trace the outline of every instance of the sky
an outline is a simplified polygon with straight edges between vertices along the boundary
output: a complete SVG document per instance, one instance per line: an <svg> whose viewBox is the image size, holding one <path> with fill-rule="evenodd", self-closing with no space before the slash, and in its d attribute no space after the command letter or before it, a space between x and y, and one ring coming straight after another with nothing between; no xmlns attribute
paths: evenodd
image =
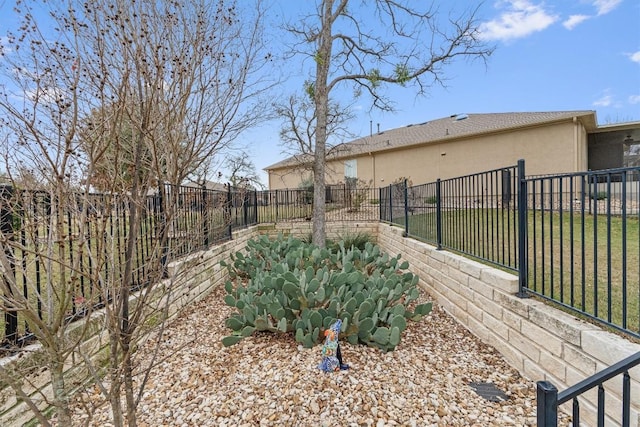
<svg viewBox="0 0 640 427"><path fill-rule="evenodd" d="M633 121L640 121L640 2L633 0L502 0L483 2L478 13L482 37L497 48L487 63L459 61L446 68L447 88L433 87L427 97L416 97L414 88L390 87L387 94L395 102L396 113L370 112L370 105L356 104L356 117L348 127L355 136L367 136L373 123L374 132L379 124L381 131L449 116L453 114L537 111L595 110L599 124ZM277 146L279 121L266 124L245 138L247 149L259 170L288 157ZM262 173L263 182L267 184L266 173ZM472 2L458 1L463 6ZM440 2L446 7L450 2Z"/></svg>
<svg viewBox="0 0 640 427"><path fill-rule="evenodd" d="M503 0L479 2L464 0L440 0L440 12L446 15L449 8L461 10L480 6L477 15L481 37L496 49L487 62L456 61L444 69L447 87L433 86L425 97L418 97L414 87L386 86L385 93L394 104L395 113L383 113L372 109L368 99L363 97L353 100L354 119L348 125L350 133L356 137L369 135L371 129L385 130L459 114L538 111L595 110L599 124L640 121L640 2L636 0ZM268 183L266 174L262 169L287 157L279 143L280 119L266 122L244 134L237 142L237 147L249 154L264 184ZM278 34L278 28L283 21L296 22L313 8L314 2L310 0L272 0L268 15L274 53L285 49L284 44L290 42L286 35ZM274 92L274 98L284 98L301 91L302 83L311 77L311 67L308 60L306 65L293 62L280 66L288 71ZM9 25L4 10L14 3L9 0L0 0L0 33ZM340 95L348 98L350 91Z"/></svg>

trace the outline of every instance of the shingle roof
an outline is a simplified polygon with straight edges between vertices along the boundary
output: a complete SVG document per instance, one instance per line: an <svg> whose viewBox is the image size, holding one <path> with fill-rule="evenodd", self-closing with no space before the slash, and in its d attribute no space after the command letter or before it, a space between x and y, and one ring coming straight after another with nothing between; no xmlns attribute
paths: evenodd
<svg viewBox="0 0 640 427"><path fill-rule="evenodd" d="M571 119L575 117L582 117L588 130L595 128L595 112L591 110L582 110L578 111L540 112L500 113L476 114L460 114L435 120L385 131L344 143L334 148L333 153L327 157L331 159L352 157L364 153L376 152L414 145L452 140L484 134L517 129ZM301 156L287 158L264 169L269 170L300 164Z"/></svg>

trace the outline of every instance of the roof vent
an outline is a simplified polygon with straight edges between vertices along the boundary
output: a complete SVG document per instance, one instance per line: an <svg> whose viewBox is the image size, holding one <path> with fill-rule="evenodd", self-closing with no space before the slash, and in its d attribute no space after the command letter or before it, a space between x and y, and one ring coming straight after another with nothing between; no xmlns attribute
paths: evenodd
<svg viewBox="0 0 640 427"><path fill-rule="evenodd" d="M467 119L469 117L468 114L460 114L455 116L455 121L459 121Z"/></svg>

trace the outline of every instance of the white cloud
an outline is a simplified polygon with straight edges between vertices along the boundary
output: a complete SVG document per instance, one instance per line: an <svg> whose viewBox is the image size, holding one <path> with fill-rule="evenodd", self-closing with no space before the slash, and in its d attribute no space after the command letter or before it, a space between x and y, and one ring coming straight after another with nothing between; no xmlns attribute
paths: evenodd
<svg viewBox="0 0 640 427"><path fill-rule="evenodd" d="M634 62L640 63L640 51L637 51L637 52L630 54L629 53L629 58Z"/></svg>
<svg viewBox="0 0 640 427"><path fill-rule="evenodd" d="M613 103L613 96L607 93L592 103L593 106L606 107L611 106Z"/></svg>
<svg viewBox="0 0 640 427"><path fill-rule="evenodd" d="M508 4L508 10L504 12L497 18L487 22L482 23L479 28L480 36L486 40L500 40L505 41L525 37L531 34L545 29L558 20L558 16L550 14L544 9L542 4L537 5L532 3L528 0L507 0L499 4Z"/></svg>
<svg viewBox="0 0 640 427"><path fill-rule="evenodd" d="M630 97L629 95L628 102L631 104L636 104L640 103L640 95L631 95Z"/></svg>
<svg viewBox="0 0 640 427"><path fill-rule="evenodd" d="M597 9L597 14L602 15L606 14L610 12L618 6L623 0L593 0L593 4Z"/></svg>
<svg viewBox="0 0 640 427"><path fill-rule="evenodd" d="M590 18L590 16L586 15L571 15L568 19L563 22L563 25L566 29L571 30L581 23Z"/></svg>

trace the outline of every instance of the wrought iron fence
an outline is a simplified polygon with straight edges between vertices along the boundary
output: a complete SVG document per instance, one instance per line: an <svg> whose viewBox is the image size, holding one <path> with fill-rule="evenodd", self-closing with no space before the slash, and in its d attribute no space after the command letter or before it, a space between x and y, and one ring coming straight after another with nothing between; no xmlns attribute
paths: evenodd
<svg viewBox="0 0 640 427"><path fill-rule="evenodd" d="M326 220L331 221L378 221L380 217L379 206L378 190L374 188L343 185L327 185L325 193ZM260 191L256 193L257 201L258 222L262 223L275 222L286 220L311 220L313 212L313 188L304 188L302 189L291 189Z"/></svg>
<svg viewBox="0 0 640 427"><path fill-rule="evenodd" d="M380 189L381 220L404 227L406 235L435 245L440 249L445 248L468 255L517 271L518 267L517 235L518 231L517 205L517 166L503 168L410 187L407 182L397 183Z"/></svg>
<svg viewBox="0 0 640 427"><path fill-rule="evenodd" d="M517 273L520 281L520 296L535 294L635 337L640 337L640 240L638 228L640 221L640 167L591 172L525 177L523 160L517 165L415 186L403 181L380 189L345 186L326 186L327 221L381 221L402 226L407 235L484 261ZM167 244L162 250L162 263L230 238L233 229L259 223L293 220L310 220L313 212L313 194L311 189L256 191L229 187L224 191L164 186L163 191L149 196L141 210L142 222L136 250L136 286L142 286L147 276L145 258L152 252L160 230L166 230ZM84 210L86 217L103 227L119 257L123 256L128 207L126 198L102 194L91 195L81 200L86 206L79 210L59 213L52 211L50 194L45 192L20 192L2 186L0 193L0 224L4 238L23 245L5 249L14 269L23 270L34 277L32 295L39 295L43 283L52 276L44 273L43 256L28 256L24 248L46 241L53 218L65 218L69 240L78 230L78 214ZM16 323L15 314L7 312L4 320L7 338L12 340L25 329ZM104 236L88 233L85 243L92 252L104 247ZM90 272L94 258L83 260ZM73 244L68 243L68 257L74 256Z"/></svg>
<svg viewBox="0 0 640 427"><path fill-rule="evenodd" d="M103 303L102 294L95 294L92 283L94 278L111 274L121 274L120 268L125 262L125 250L130 219L129 198L124 195L105 194L71 195L63 210L57 209L62 204L52 203L50 192L15 190L7 185L0 188L0 223L3 245L15 281L10 289L21 288L24 297L33 301L41 319L47 316L47 303L53 282L60 279L60 274L79 260L78 288L75 292L69 316L71 320L85 313L86 301L91 300L96 308ZM141 221L135 250L133 287L137 289L148 283L154 256L163 267L171 260L230 239L233 230L258 223L310 219L313 211L313 194L311 189L298 189L259 191L228 186L223 191L187 186L164 185L160 190L148 196L139 210ZM379 217L376 189L337 185L326 188L327 219L341 221L377 221ZM4 315L0 319L0 343L14 345L31 336L25 321L15 310L2 310ZM45 246L54 240L66 250L52 257L44 252ZM64 236L52 236L53 223L58 220L64 222ZM165 242L162 247L157 247L160 241Z"/></svg>
<svg viewBox="0 0 640 427"><path fill-rule="evenodd" d="M527 291L561 305L566 308L636 337L640 337L640 239L638 227L640 220L640 168L622 168L617 169L525 178L524 183L527 189Z"/></svg>
<svg viewBox="0 0 640 427"><path fill-rule="evenodd" d="M100 283L109 279L109 275L121 275L125 264L127 239L131 219L130 198L125 195L103 194L68 194L63 201L50 192L17 190L3 185L0 189L0 240L5 256L2 293L19 292L42 320L50 316L61 297L56 294L56 282L74 280L72 304L67 315L69 321L86 313L88 303L93 307L100 307L108 295L96 289ZM170 260L230 239L232 230L255 224L257 220L256 192L228 186L226 192L185 186L165 185L157 192L146 197L144 205L138 207L140 222L133 257L133 272L132 287L136 289L148 285L153 268L163 269ZM24 318L9 302L0 300L0 344L13 345L23 342L31 336Z"/></svg>
<svg viewBox="0 0 640 427"><path fill-rule="evenodd" d="M402 182L380 189L380 220L404 227L406 235L435 245L440 249L449 249L517 273L520 284L519 297L534 294L637 338L640 337L640 202L640 167L578 173L525 177L524 160L517 165L415 186Z"/></svg>
<svg viewBox="0 0 640 427"><path fill-rule="evenodd" d="M604 382L622 374L622 395L620 419L620 425L624 427L630 426L631 416L630 406L631 400L631 381L629 370L640 364L640 351L559 393L556 387L548 381L537 381L537 427L557 427L559 405L572 401L572 425L579 426L581 417L579 397L589 390L597 387L597 427L605 427L605 395Z"/></svg>

